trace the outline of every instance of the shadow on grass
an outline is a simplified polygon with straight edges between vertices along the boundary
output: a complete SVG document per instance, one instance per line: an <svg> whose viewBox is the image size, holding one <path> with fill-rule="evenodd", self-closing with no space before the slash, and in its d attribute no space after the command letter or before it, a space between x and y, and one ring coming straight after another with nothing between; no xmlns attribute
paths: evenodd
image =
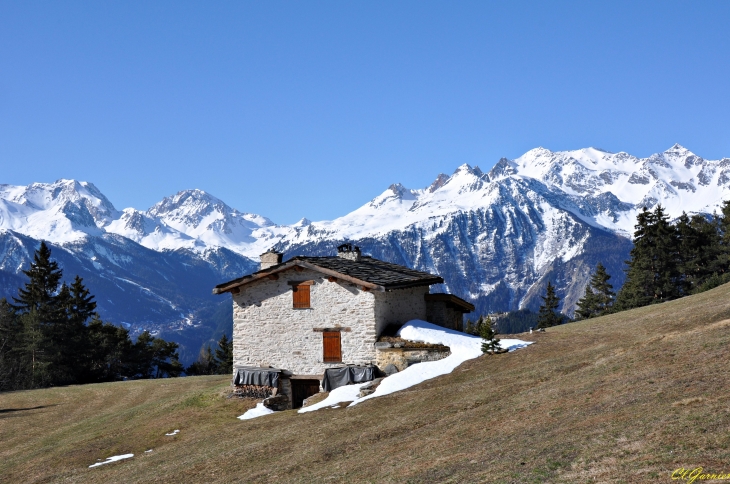
<svg viewBox="0 0 730 484"><path fill-rule="evenodd" d="M44 405L32 407L24 408L16 408L0 409L0 414L10 413L15 412L27 411L32 410L45 408L50 407L56 406L59 404L51 404L49 405Z"/></svg>

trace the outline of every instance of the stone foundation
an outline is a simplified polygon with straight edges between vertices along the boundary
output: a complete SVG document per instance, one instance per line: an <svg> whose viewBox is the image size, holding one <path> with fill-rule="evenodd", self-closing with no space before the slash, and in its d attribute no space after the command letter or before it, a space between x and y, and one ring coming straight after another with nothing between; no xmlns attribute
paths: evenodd
<svg viewBox="0 0 730 484"><path fill-rule="evenodd" d="M376 348L376 365L382 370L392 363L400 372L411 365L423 362L440 360L450 356L451 352L442 348L401 348L390 347L386 348Z"/></svg>

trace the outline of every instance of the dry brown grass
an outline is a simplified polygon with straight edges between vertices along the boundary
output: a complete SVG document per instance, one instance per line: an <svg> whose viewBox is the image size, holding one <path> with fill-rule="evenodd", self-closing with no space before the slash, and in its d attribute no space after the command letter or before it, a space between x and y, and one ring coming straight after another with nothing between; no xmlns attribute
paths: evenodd
<svg viewBox="0 0 730 484"><path fill-rule="evenodd" d="M670 482L673 469L701 467L710 472L730 472L730 285L682 300L555 328L532 336L536 344L511 354L483 357L464 364L454 372L398 394L371 400L355 407L298 414L288 411L246 422L234 418L256 402L224 399L227 377L200 377L158 381L137 381L0 394L0 480L11 482L412 482ZM135 453L135 458L89 470L95 460L122 453ZM182 432L173 438L163 434L178 427Z"/></svg>

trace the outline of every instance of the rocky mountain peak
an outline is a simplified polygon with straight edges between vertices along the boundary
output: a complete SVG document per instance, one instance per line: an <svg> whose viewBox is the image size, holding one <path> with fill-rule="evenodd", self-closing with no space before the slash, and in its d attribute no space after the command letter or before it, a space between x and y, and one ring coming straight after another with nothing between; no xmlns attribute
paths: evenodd
<svg viewBox="0 0 730 484"><path fill-rule="evenodd" d="M449 176L443 173L440 173L434 181L426 190L428 193L432 193L437 190L441 187L448 181L449 177Z"/></svg>
<svg viewBox="0 0 730 484"><path fill-rule="evenodd" d="M457 168L454 172L453 176L461 174L469 174L478 177L480 177L484 174L478 166L472 167L467 163L464 163Z"/></svg>
<svg viewBox="0 0 730 484"><path fill-rule="evenodd" d="M394 183L387 188L393 193L395 197L402 199L405 197L412 197L413 195L412 191L405 187L400 183Z"/></svg>
<svg viewBox="0 0 730 484"><path fill-rule="evenodd" d="M233 210L220 200L202 190L196 189L180 191L174 195L166 197L149 209L147 213L151 216L158 217L162 217L170 215L200 216L204 216L215 210L221 212L228 212Z"/></svg>
<svg viewBox="0 0 730 484"><path fill-rule="evenodd" d="M302 218L294 224L293 223L293 227L304 227L308 226L312 224L312 221L306 218Z"/></svg>
<svg viewBox="0 0 730 484"><path fill-rule="evenodd" d="M501 158L490 171L488 174L489 180L496 180L513 175L517 173L516 168L516 164L506 158Z"/></svg>
<svg viewBox="0 0 730 484"><path fill-rule="evenodd" d="M98 188L91 183L69 179L60 179L52 183L33 183L27 186L0 185L0 198L25 206L34 211L47 211L67 216L75 224L79 224L83 227L102 227L118 216L118 212L113 205L101 192Z"/></svg>

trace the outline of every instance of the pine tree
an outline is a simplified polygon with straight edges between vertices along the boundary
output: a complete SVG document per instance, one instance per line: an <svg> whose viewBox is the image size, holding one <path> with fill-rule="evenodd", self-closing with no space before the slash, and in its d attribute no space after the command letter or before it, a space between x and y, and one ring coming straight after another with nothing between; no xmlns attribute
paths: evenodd
<svg viewBox="0 0 730 484"><path fill-rule="evenodd" d="M723 269L718 263L721 252L721 230L719 225L720 221L716 215L711 221L701 215L695 215L690 218L684 211L677 221L676 228L679 241L678 260L681 281L680 288L683 296L691 293L715 273L719 272Z"/></svg>
<svg viewBox="0 0 730 484"><path fill-rule="evenodd" d="M670 224L660 204L650 213L646 206L637 217L637 223L634 235L634 246L631 252L631 260L627 261L627 279L616 299L616 309L623 310L671 300L682 295L682 280L679 268L679 238L676 227Z"/></svg>
<svg viewBox="0 0 730 484"><path fill-rule="evenodd" d="M481 334L484 324L484 317L480 316L476 323L474 327L473 335L478 336Z"/></svg>
<svg viewBox="0 0 730 484"><path fill-rule="evenodd" d="M90 294L90 291L84 286L82 278L77 275L73 283L70 287L69 312L70 319L75 322L83 324L87 322L90 318L97 316L96 311L97 304L94 300L94 296Z"/></svg>
<svg viewBox="0 0 730 484"><path fill-rule="evenodd" d="M202 347L199 353L198 359L185 369L185 373L190 376L199 375L210 375L217 374L218 366L214 355L209 344L203 347Z"/></svg>
<svg viewBox="0 0 730 484"><path fill-rule="evenodd" d="M215 351L216 374L232 374L233 370L233 341L228 339L225 333L218 342L218 347Z"/></svg>
<svg viewBox="0 0 730 484"><path fill-rule="evenodd" d="M146 330L138 336L137 341L132 347L132 354L129 367L132 378L151 378L174 377L178 376L182 373L184 369L179 361L179 356L177 352L178 344L174 342L168 342L162 339L154 337Z"/></svg>
<svg viewBox="0 0 730 484"><path fill-rule="evenodd" d="M62 356L68 354L64 349L64 344L67 337L60 328L63 324L65 314L61 301L68 296L67 286L58 287L63 274L57 263L51 259L51 252L45 242L41 242L40 248L35 251L33 260L29 269L22 272L30 279L24 286L18 290L18 297L14 298L15 304L11 306L19 316L21 323L21 332L20 341L15 350L15 356L28 371L22 382L18 382L20 388L31 388L56 384L72 383L69 373L71 369L60 361Z"/></svg>
<svg viewBox="0 0 730 484"><path fill-rule="evenodd" d="M50 259L51 253L45 242L41 242L40 248L34 254L34 260L28 270L21 271L30 279L24 288L19 289L17 298L13 298L16 304L12 306L20 313L29 313L32 309L36 311L41 320L51 320L55 315L56 309L56 299L55 295L62 277L62 272L57 263Z"/></svg>
<svg viewBox="0 0 730 484"><path fill-rule="evenodd" d="M23 375L17 382L16 389L29 389L51 385L53 383L48 371L51 362L46 348L49 347L48 340L43 330L41 320L35 308L26 313L19 315L20 327L21 331L18 345L14 350L14 356L24 369Z"/></svg>
<svg viewBox="0 0 730 484"><path fill-rule="evenodd" d="M577 308L575 312L576 320L581 320L591 318L595 316L597 312L597 296L592 292L590 281L586 286L584 295L577 303Z"/></svg>
<svg viewBox="0 0 730 484"><path fill-rule="evenodd" d="M479 335L483 339L481 349L484 354L494 354L503 352L500 343L500 339L497 338L497 331L492 328L492 322L490 317L488 316L481 326Z"/></svg>
<svg viewBox="0 0 730 484"><path fill-rule="evenodd" d="M612 285L608 282L611 277L606 271L605 267L600 263L598 263L595 272L586 287L584 297L578 301L577 306L576 315L578 319L586 319L603 315L611 312L615 296Z"/></svg>
<svg viewBox="0 0 730 484"><path fill-rule="evenodd" d="M560 304L560 300L555 293L555 289L549 280L546 292L546 296L542 297L543 303L539 309L538 324L538 328L546 328L561 324L563 320L563 318L557 310Z"/></svg>
<svg viewBox="0 0 730 484"><path fill-rule="evenodd" d="M608 281L612 278L607 272L605 267L599 262L596 267L596 271L593 276L590 283L593 291L596 296L597 302L596 307L598 316L605 315L612 311L613 306L616 294L613 290L613 286Z"/></svg>
<svg viewBox="0 0 730 484"><path fill-rule="evenodd" d="M0 301L0 392L19 388L20 382L24 381L29 373L19 356L17 351L22 335L22 326L12 307L8 303L3 297Z"/></svg>
<svg viewBox="0 0 730 484"><path fill-rule="evenodd" d="M721 209L721 215L716 218L717 225L720 239L720 246L718 250L718 255L716 259L717 269L717 273L723 273L730 272L730 200L723 202Z"/></svg>
<svg viewBox="0 0 730 484"><path fill-rule="evenodd" d="M85 353L86 359L84 365L85 374L83 375L82 382L86 383L116 381L131 375L130 362L133 356L132 343L126 329L102 321L96 316L89 322L87 328L87 349Z"/></svg>

